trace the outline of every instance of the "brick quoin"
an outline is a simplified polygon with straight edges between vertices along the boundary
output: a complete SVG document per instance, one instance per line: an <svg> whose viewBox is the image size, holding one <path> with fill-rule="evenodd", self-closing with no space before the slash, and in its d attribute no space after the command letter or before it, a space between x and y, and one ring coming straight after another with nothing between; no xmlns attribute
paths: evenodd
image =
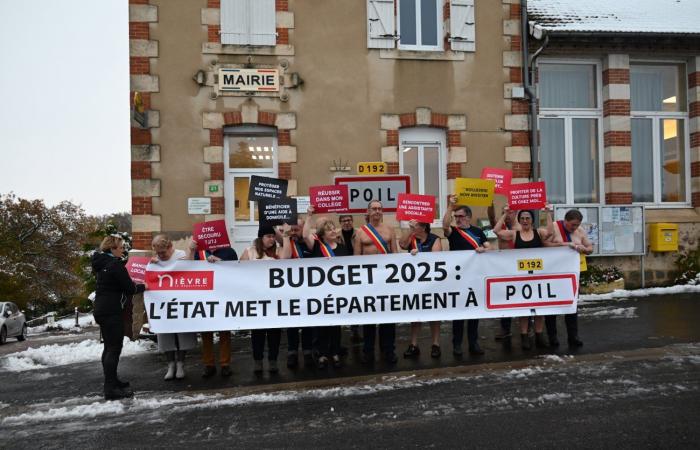
<svg viewBox="0 0 700 450"><path fill-rule="evenodd" d="M151 232L132 232L132 248L142 250L151 250L151 244L153 237Z"/></svg>
<svg viewBox="0 0 700 450"><path fill-rule="evenodd" d="M631 132L627 131L609 131L604 133L604 147L619 146L631 146Z"/></svg>
<svg viewBox="0 0 700 450"><path fill-rule="evenodd" d="M278 163L278 177L281 179L288 180L292 178L292 170L291 163Z"/></svg>
<svg viewBox="0 0 700 450"><path fill-rule="evenodd" d="M238 125L242 123L242 116L240 112L236 111L233 111L229 112L225 112L224 115L224 119L225 125Z"/></svg>
<svg viewBox="0 0 700 450"><path fill-rule="evenodd" d="M151 144L151 135L150 130L146 129L142 129L131 127L131 145L142 145Z"/></svg>
<svg viewBox="0 0 700 450"><path fill-rule="evenodd" d="M618 177L632 177L632 163L624 161L616 161L612 162L605 162L605 178Z"/></svg>
<svg viewBox="0 0 700 450"><path fill-rule="evenodd" d="M152 197L132 197L132 215L148 215L152 214Z"/></svg>
<svg viewBox="0 0 700 450"><path fill-rule="evenodd" d="M129 0L129 4L148 4L149 0Z"/></svg>
<svg viewBox="0 0 700 450"><path fill-rule="evenodd" d="M399 137L399 133L398 130L388 130L387 132L387 136L386 140L387 146L398 146Z"/></svg>
<svg viewBox="0 0 700 450"><path fill-rule="evenodd" d="M224 198L222 197L212 197L211 200L211 208L212 214L223 214L225 213L224 208Z"/></svg>
<svg viewBox="0 0 700 450"><path fill-rule="evenodd" d="M604 101L603 111L604 117L611 116L630 116L630 100L614 99Z"/></svg>
<svg viewBox="0 0 700 450"><path fill-rule="evenodd" d="M208 42L213 43L219 43L220 41L220 26L216 25L208 25Z"/></svg>
<svg viewBox="0 0 700 450"><path fill-rule="evenodd" d="M431 116L431 126L436 127L447 128L448 117L446 114L432 113Z"/></svg>
<svg viewBox="0 0 700 450"><path fill-rule="evenodd" d="M531 171L531 164L529 163L517 162L512 164L512 174L513 178L529 178Z"/></svg>
<svg viewBox="0 0 700 450"><path fill-rule="evenodd" d="M288 0L276 0L275 3L275 7L276 11L288 11Z"/></svg>
<svg viewBox="0 0 700 450"><path fill-rule="evenodd" d="M449 130L447 133L447 146L450 147L454 147L461 146L462 141L461 139L461 135L460 131L453 130Z"/></svg>
<svg viewBox="0 0 700 450"><path fill-rule="evenodd" d="M399 163L397 162L388 162L387 165L387 173L390 174L399 174Z"/></svg>
<svg viewBox="0 0 700 450"><path fill-rule="evenodd" d="M511 113L514 114L527 114L529 111L529 104L527 100L511 100Z"/></svg>
<svg viewBox="0 0 700 450"><path fill-rule="evenodd" d="M528 131L511 131L511 142L513 146L517 146L521 147L530 145L530 137Z"/></svg>
<svg viewBox="0 0 700 450"><path fill-rule="evenodd" d="M519 19L521 14L521 9L519 4L511 4L510 7L510 18L513 19Z"/></svg>
<svg viewBox="0 0 700 450"><path fill-rule="evenodd" d="M403 127L412 127L416 125L416 117L415 113L406 113L400 115L400 126Z"/></svg>
<svg viewBox="0 0 700 450"><path fill-rule="evenodd" d="M443 16L444 20L448 20L450 17L450 8L449 3L444 3L443 8Z"/></svg>
<svg viewBox="0 0 700 450"><path fill-rule="evenodd" d="M220 8L220 0L208 0L207 3L207 8Z"/></svg>
<svg viewBox="0 0 700 450"><path fill-rule="evenodd" d="M151 163L147 161L131 161L131 179L151 179L152 176L151 171Z"/></svg>
<svg viewBox="0 0 700 450"><path fill-rule="evenodd" d="M628 69L605 69L602 74L602 80L604 85L615 84L630 84L630 73Z"/></svg>
<svg viewBox="0 0 700 450"><path fill-rule="evenodd" d="M513 52L514 51L520 50L521 46L521 37L519 36L511 36L511 41L510 48Z"/></svg>
<svg viewBox="0 0 700 450"><path fill-rule="evenodd" d="M223 146L223 129L219 128L220 129L211 129L210 132L210 145L213 146Z"/></svg>
<svg viewBox="0 0 700 450"><path fill-rule="evenodd" d="M461 170L461 163L448 163L447 166L447 178L450 179L454 179L462 177Z"/></svg>
<svg viewBox="0 0 700 450"><path fill-rule="evenodd" d="M689 109L689 117L692 118L700 116L700 101L695 101L690 104Z"/></svg>
<svg viewBox="0 0 700 450"><path fill-rule="evenodd" d="M692 193L692 206L695 207L700 207L700 192L696 192Z"/></svg>
<svg viewBox="0 0 700 450"><path fill-rule="evenodd" d="M147 57L130 57L130 74L146 74L150 73L150 59Z"/></svg>
<svg viewBox="0 0 700 450"><path fill-rule="evenodd" d="M605 194L605 200L607 204L632 204L632 193L609 193L611 192Z"/></svg>
<svg viewBox="0 0 700 450"><path fill-rule="evenodd" d="M700 86L700 72L693 72L688 75L688 83L690 88L694 88L695 87Z"/></svg>
<svg viewBox="0 0 700 450"><path fill-rule="evenodd" d="M143 39L148 40L150 35L149 32L149 24L144 22L129 22L129 39Z"/></svg>
<svg viewBox="0 0 700 450"><path fill-rule="evenodd" d="M281 45L288 45L289 43L289 30L286 28L277 28L276 31L277 33L276 44Z"/></svg>
<svg viewBox="0 0 700 450"><path fill-rule="evenodd" d="M145 111L151 109L151 93L141 93L141 96ZM129 100L129 104L132 105L135 92L131 90Z"/></svg>
<svg viewBox="0 0 700 450"><path fill-rule="evenodd" d="M291 141L290 132L289 130L278 130L278 145L281 146L287 146L291 145Z"/></svg>
<svg viewBox="0 0 700 450"><path fill-rule="evenodd" d="M696 177L700 177L700 161L696 161L691 163L691 177L695 178Z"/></svg>
<svg viewBox="0 0 700 450"><path fill-rule="evenodd" d="M275 113L267 112L258 112L258 124L265 125L274 126L275 124L276 118L276 114Z"/></svg>
<svg viewBox="0 0 700 450"><path fill-rule="evenodd" d="M690 134L690 147L700 147L700 132L694 132Z"/></svg>
<svg viewBox="0 0 700 450"><path fill-rule="evenodd" d="M511 67L510 70L510 82L513 83L522 83L522 69L518 67Z"/></svg>
<svg viewBox="0 0 700 450"><path fill-rule="evenodd" d="M223 163L211 163L210 166L210 179L213 180L224 180L224 167Z"/></svg>

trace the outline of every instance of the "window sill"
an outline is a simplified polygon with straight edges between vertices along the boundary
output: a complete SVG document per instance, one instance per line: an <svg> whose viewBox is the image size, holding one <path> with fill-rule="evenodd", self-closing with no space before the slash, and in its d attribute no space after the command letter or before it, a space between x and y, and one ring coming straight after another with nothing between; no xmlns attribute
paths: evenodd
<svg viewBox="0 0 700 450"><path fill-rule="evenodd" d="M202 44L202 54L217 54L240 55L257 55L280 56L293 56L295 52L294 46L290 45L262 46L249 46L225 45L218 43L207 42Z"/></svg>
<svg viewBox="0 0 700 450"><path fill-rule="evenodd" d="M455 52L450 50L442 51L417 51L409 50L387 49L379 49L380 59L397 59L420 60L452 61L463 61L465 58L465 52Z"/></svg>

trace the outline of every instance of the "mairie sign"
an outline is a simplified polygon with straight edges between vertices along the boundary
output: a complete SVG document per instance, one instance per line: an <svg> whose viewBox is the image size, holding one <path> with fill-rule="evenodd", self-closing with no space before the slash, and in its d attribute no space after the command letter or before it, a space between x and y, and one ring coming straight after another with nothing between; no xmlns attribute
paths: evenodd
<svg viewBox="0 0 700 450"><path fill-rule="evenodd" d="M234 91L263 92L267 91L271 92L275 92L279 91L279 73L277 69L250 69L228 68L221 68L219 71L219 89L222 91Z"/></svg>

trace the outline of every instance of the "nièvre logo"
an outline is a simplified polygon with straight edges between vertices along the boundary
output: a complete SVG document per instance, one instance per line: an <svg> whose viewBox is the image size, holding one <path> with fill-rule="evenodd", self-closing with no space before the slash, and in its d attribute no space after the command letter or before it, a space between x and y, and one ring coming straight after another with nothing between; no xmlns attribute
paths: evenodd
<svg viewBox="0 0 700 450"><path fill-rule="evenodd" d="M147 284L149 290L213 290L214 280L214 271L149 271L146 278Z"/></svg>

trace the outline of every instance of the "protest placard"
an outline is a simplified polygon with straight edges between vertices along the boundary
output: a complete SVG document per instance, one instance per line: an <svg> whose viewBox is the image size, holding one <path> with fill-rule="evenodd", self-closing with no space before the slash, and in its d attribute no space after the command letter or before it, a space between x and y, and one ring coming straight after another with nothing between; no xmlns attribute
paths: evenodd
<svg viewBox="0 0 700 450"><path fill-rule="evenodd" d="M214 250L229 247L230 243L226 227L225 219L212 221L196 223L193 227L193 239L197 244L198 250Z"/></svg>
<svg viewBox="0 0 700 450"><path fill-rule="evenodd" d="M283 199L262 200L258 202L261 224L274 226L284 224L284 223L296 225L297 223L297 206L296 199L290 198L281 198Z"/></svg>
<svg viewBox="0 0 700 450"><path fill-rule="evenodd" d="M494 189L494 193L498 194L507 195L509 191L512 177L512 171L507 169L494 168L488 167L482 168L481 179L490 179L494 180L495 184Z"/></svg>
<svg viewBox="0 0 700 450"><path fill-rule="evenodd" d="M521 210L525 209L532 210L542 209L546 204L546 191L545 182L532 182L530 183L511 185L508 198L508 204L510 209L515 210Z"/></svg>
<svg viewBox="0 0 700 450"><path fill-rule="evenodd" d="M435 218L435 197L430 195L424 195L400 193L398 196L398 201L396 215L396 220L415 220L426 223L432 223Z"/></svg>
<svg viewBox="0 0 700 450"><path fill-rule="evenodd" d="M146 267L150 261L151 257L141 256L132 256L127 260L126 268L131 278L134 283L141 284L145 283L145 279Z"/></svg>
<svg viewBox="0 0 700 450"><path fill-rule="evenodd" d="M250 179L250 185L248 197L248 201L259 201L267 199L278 199L286 197L287 194L288 180L263 177L255 175L252 175Z"/></svg>
<svg viewBox="0 0 700 450"><path fill-rule="evenodd" d="M347 185L329 185L325 186L315 186L310 188L309 191L311 204L314 206L315 212L319 213L336 212L343 212L348 210L349 202L349 193Z"/></svg>
<svg viewBox="0 0 700 450"><path fill-rule="evenodd" d="M493 180L488 180L468 178L457 178L455 181L455 193L458 205L479 206L487 206L492 205L495 181Z"/></svg>

